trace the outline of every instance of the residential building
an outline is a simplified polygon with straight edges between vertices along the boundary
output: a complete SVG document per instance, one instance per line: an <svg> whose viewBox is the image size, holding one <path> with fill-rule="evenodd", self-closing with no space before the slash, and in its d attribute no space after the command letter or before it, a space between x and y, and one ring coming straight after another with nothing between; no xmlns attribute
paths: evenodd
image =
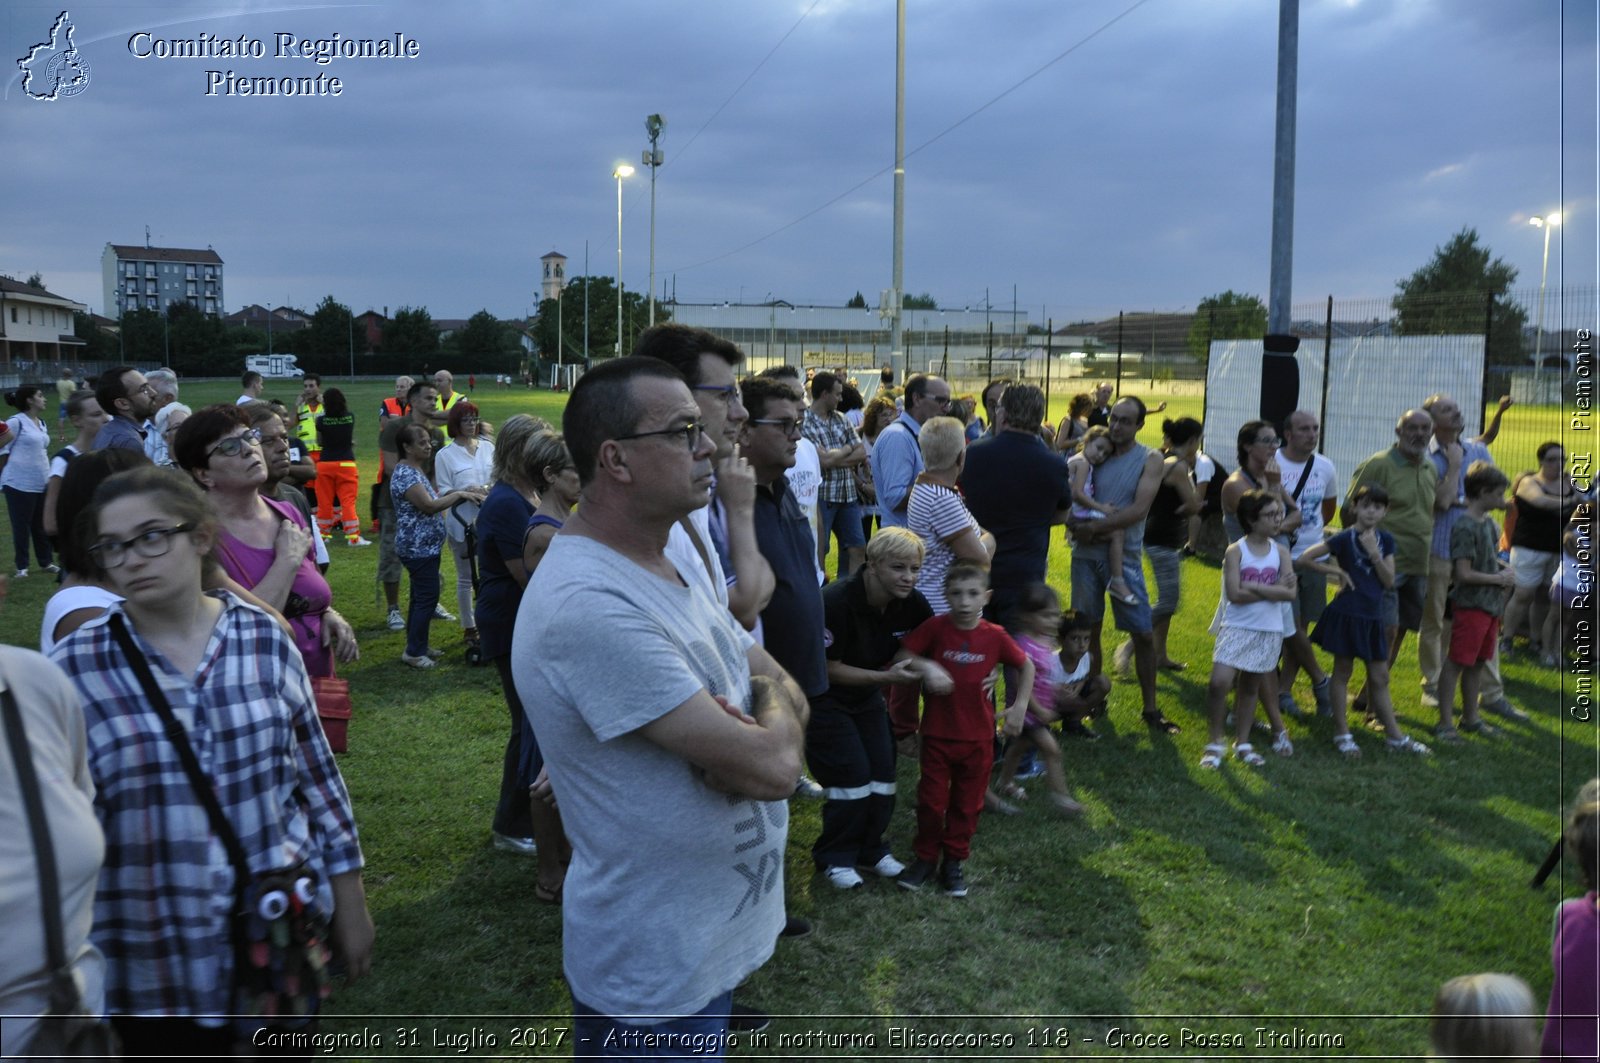
<svg viewBox="0 0 1600 1063"><path fill-rule="evenodd" d="M224 262L210 247L203 250L108 244L102 256L103 308L106 313L120 317L124 310L146 309L164 313L173 303L186 303L214 318L221 318L224 304L223 280Z"/></svg>
<svg viewBox="0 0 1600 1063"><path fill-rule="evenodd" d="M0 363L9 368L28 370L79 360L86 344L75 335L74 312L87 312L87 306L50 292L9 278L0 277Z"/></svg>

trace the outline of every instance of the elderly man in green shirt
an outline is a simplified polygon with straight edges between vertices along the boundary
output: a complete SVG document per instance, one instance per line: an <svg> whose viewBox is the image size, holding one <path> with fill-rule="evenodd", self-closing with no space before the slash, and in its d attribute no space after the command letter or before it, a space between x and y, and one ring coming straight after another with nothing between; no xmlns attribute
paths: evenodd
<svg viewBox="0 0 1600 1063"><path fill-rule="evenodd" d="M1428 580L1430 548L1436 511L1448 508L1454 501L1454 488L1461 454L1457 445L1444 479L1426 453L1433 430L1432 417L1422 409L1410 409L1401 416L1395 428L1396 444L1364 460L1353 475L1341 518L1346 527L1352 526L1349 497L1364 483L1380 484L1389 494L1390 506L1380 527L1395 537L1395 583L1383 597L1383 617L1390 648L1389 662L1392 668L1405 632L1420 630ZM1365 708L1365 689L1355 700L1358 707Z"/></svg>

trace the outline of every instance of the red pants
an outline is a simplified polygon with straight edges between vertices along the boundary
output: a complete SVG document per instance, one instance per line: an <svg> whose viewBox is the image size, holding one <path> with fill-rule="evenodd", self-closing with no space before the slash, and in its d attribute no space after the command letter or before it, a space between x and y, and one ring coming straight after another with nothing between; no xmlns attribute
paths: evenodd
<svg viewBox="0 0 1600 1063"><path fill-rule="evenodd" d="M983 806L993 760L993 740L969 741L924 737L921 746L921 773L917 793L917 829L913 852L918 859L936 863L941 851L947 859L966 860Z"/></svg>
<svg viewBox="0 0 1600 1063"><path fill-rule="evenodd" d="M361 530L356 501L359 487L359 474L355 461L324 461L318 463L315 483L317 500L317 518L320 531L325 537L331 534L335 501L339 505L344 533L350 542L360 538Z"/></svg>

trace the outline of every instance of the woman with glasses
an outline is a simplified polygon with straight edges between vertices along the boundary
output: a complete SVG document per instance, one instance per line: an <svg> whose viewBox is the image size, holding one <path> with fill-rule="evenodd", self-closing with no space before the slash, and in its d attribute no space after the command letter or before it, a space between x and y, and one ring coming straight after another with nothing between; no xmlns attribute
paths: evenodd
<svg viewBox="0 0 1600 1063"><path fill-rule="evenodd" d="M389 480L396 518L395 553L410 574L411 592L406 627L406 648L400 661L416 669L432 669L441 653L429 645L429 632L440 589L440 555L446 535L443 513L459 502L481 503L487 494L482 486L462 487L440 495L427 472L433 457L430 432L422 426L414 423L404 427L396 438L400 459Z"/></svg>
<svg viewBox="0 0 1600 1063"><path fill-rule="evenodd" d="M306 670L294 643L270 617L224 591L203 592L203 566L222 533L206 498L189 481L166 470L143 467L111 476L95 490L87 519L88 553L122 601L63 640L52 653L83 699L96 816L107 838L106 859L98 884L92 940L105 956L107 1006L128 1054L229 1056L237 1039L226 1017L236 1010L237 971L231 921L240 883L163 717L171 716L198 759L201 772L254 877L294 868L312 880L310 908L331 918L331 945L353 981L369 969L373 934L361 880L362 859L347 791L320 729Z"/></svg>
<svg viewBox="0 0 1600 1063"><path fill-rule="evenodd" d="M184 422L174 438L174 456L179 464L207 494L219 520L214 553L226 573L288 619L310 675L322 677L334 675L334 658L348 663L358 656L354 631L331 606L331 588L315 563L313 533L303 514L293 505L264 497L258 492L269 476L259 431L249 427L249 417L240 406L218 404L200 409Z"/></svg>
<svg viewBox="0 0 1600 1063"><path fill-rule="evenodd" d="M493 482L495 443L482 435L479 407L464 399L452 405L447 417L448 444L436 453L434 460L435 478L439 492L446 493L467 487L481 488L485 493ZM464 637L469 646L480 647L480 636L474 613L471 561L466 542L467 527L476 520L478 504L467 502L447 512L445 524L450 549L455 560L458 613Z"/></svg>
<svg viewBox="0 0 1600 1063"><path fill-rule="evenodd" d="M1544 592L1561 563L1563 534L1575 509L1590 496L1579 489L1566 468L1564 447L1557 441L1548 441L1537 448L1538 470L1518 477L1513 492L1514 521L1509 521L1510 566L1515 578L1515 588L1505 614L1501 645L1502 653L1511 652L1513 635L1526 623L1528 630L1530 652L1541 653L1540 660L1545 667L1557 667L1562 655L1557 631L1548 623L1548 599ZM1534 635L1544 633L1542 644Z"/></svg>
<svg viewBox="0 0 1600 1063"><path fill-rule="evenodd" d="M44 393L37 387L25 386L5 394L6 402L19 412L7 420L6 449L0 474L0 490L4 495L13 538L17 579L29 576L29 543L31 538L34 556L42 569L51 573L58 572L44 522L44 504L50 473L49 447L51 434L41 418L47 402Z"/></svg>

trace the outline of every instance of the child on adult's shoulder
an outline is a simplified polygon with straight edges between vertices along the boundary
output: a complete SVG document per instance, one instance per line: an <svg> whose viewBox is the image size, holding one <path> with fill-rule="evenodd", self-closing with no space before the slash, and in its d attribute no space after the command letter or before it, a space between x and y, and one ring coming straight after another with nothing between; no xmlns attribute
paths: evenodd
<svg viewBox="0 0 1600 1063"><path fill-rule="evenodd" d="M1114 445L1105 426L1096 424L1086 431L1079 452L1068 459L1067 466L1073 505L1068 513L1072 518L1082 520L1102 520L1116 512L1119 507L1115 504L1097 501L1095 497L1094 471L1112 456ZM1138 600L1123 577L1124 532L1120 529L1107 536L1107 564L1111 575L1107 585L1113 596L1127 604L1136 604Z"/></svg>
<svg viewBox="0 0 1600 1063"><path fill-rule="evenodd" d="M950 689L940 692L925 684L925 707L920 724L921 742L914 863L896 880L903 889L919 890L933 874L942 853L939 879L947 895L961 898L968 894L963 868L983 805L992 766L996 712L986 679L999 663L1019 670L1018 690L1030 691L1034 684L1035 663L1002 628L981 618L990 597L987 569L970 561L957 560L945 572L945 590L950 612L931 618L903 637L901 658L922 657L941 667L951 680ZM1012 738L1022 733L1028 700L1020 697L1005 715L1004 733Z"/></svg>
<svg viewBox="0 0 1600 1063"><path fill-rule="evenodd" d="M1454 701L1458 679L1462 698L1459 730L1491 737L1498 730L1479 719L1479 692L1484 671L1496 648L1500 620L1515 579L1511 570L1498 556L1499 530L1488 511L1504 507L1508 477L1488 461L1476 461L1468 469L1463 483L1467 509L1450 530L1450 555L1453 577L1448 599L1451 616L1449 647L1440 669L1437 688L1440 716L1436 734L1441 741L1455 743L1463 741L1454 720Z"/></svg>
<svg viewBox="0 0 1600 1063"><path fill-rule="evenodd" d="M1252 488L1240 498L1236 512L1245 535L1226 549L1223 565L1223 599L1207 696L1210 720L1209 740L1199 764L1203 769L1219 769L1226 749L1224 742L1227 696L1236 684L1234 757L1251 768L1264 764L1264 758L1255 751L1250 741L1261 677L1276 668L1283 641L1282 602L1292 601L1297 590L1288 548L1273 540L1283 519L1284 507L1275 494Z"/></svg>
<svg viewBox="0 0 1600 1063"><path fill-rule="evenodd" d="M1015 640L1035 666L1035 678L1031 687L1019 687L1018 700L1026 701L1022 733L1007 745L999 776L997 800L1025 801L1027 792L1011 780L1023 755L1029 749L1036 749L1042 758L1053 807L1063 815L1080 815L1084 807L1072 798L1066 785L1061 748L1049 726L1060 716L1059 696L1069 680L1058 656L1056 637L1062 618L1059 597L1047 584L1037 583L1025 588L1016 606Z"/></svg>
<svg viewBox="0 0 1600 1063"><path fill-rule="evenodd" d="M1352 525L1307 549L1296 562L1296 566L1324 573L1339 591L1319 620L1310 638L1334 657L1329 693L1335 725L1334 748L1350 759L1362 755L1348 727L1346 698L1356 659L1362 660L1366 673L1369 704L1385 730L1390 751L1429 755L1428 747L1404 734L1396 722L1389 691L1388 645L1381 619L1383 593L1394 583L1394 536L1377 527L1388 511L1389 495L1381 485L1371 483L1358 486L1351 498ZM1325 556L1338 564L1322 561Z"/></svg>

